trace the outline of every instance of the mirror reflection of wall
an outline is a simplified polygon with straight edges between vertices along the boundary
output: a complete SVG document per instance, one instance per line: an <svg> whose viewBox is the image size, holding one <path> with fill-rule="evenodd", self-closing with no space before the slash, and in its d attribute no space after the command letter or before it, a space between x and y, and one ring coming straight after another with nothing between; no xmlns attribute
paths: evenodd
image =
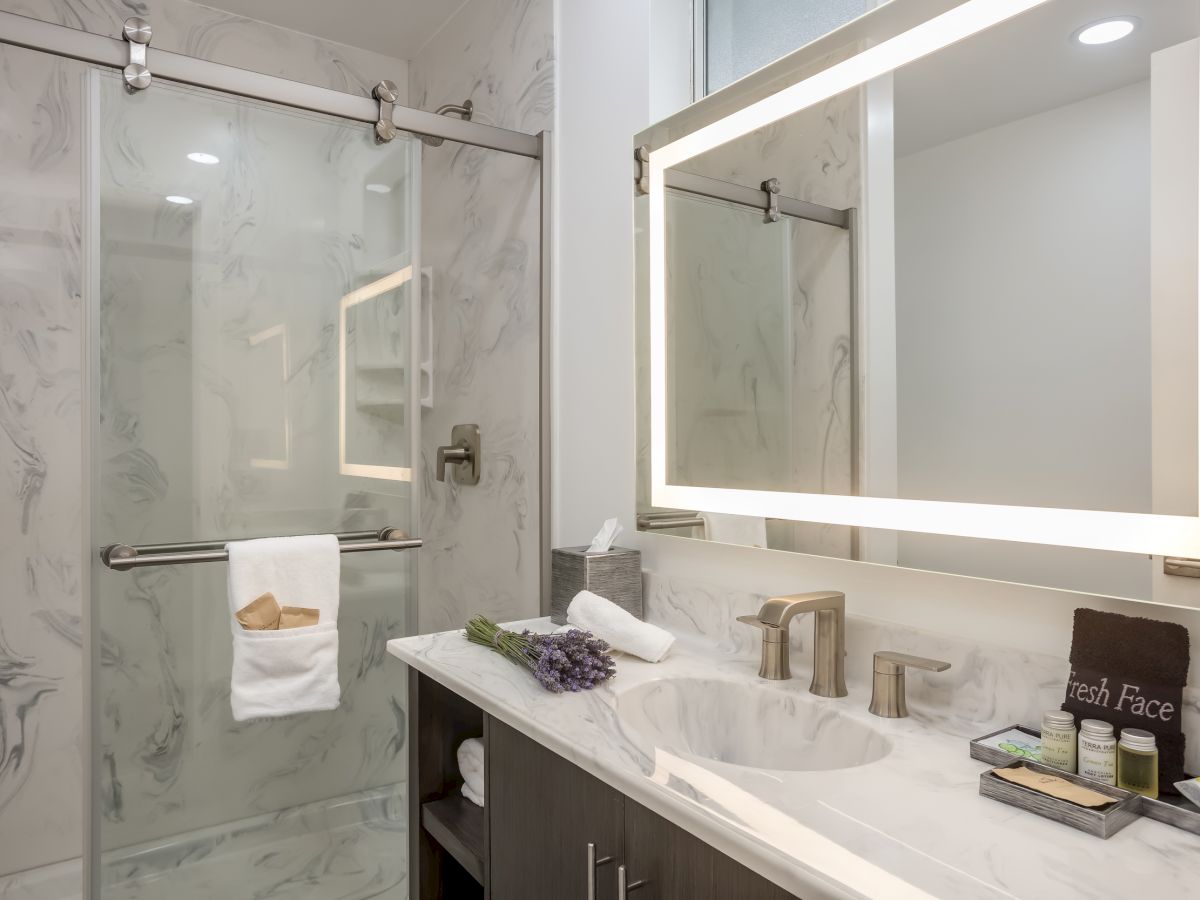
<svg viewBox="0 0 1200 900"><path fill-rule="evenodd" d="M667 477L670 484L1197 516L1196 270L1200 3L1195 0L1053 1L872 82L693 158L667 174ZM1145 556L773 520L766 523L769 547L1148 599L1154 570ZM758 190L758 206L704 197L672 185L694 175L750 189L778 178L782 197L851 214L845 229L786 213L773 223L764 213L768 195ZM1124 38L1103 45L1079 40L1085 26L1120 13L1134 25ZM700 526L662 531L704 537ZM678 512L653 508L642 490L643 514Z"/></svg>

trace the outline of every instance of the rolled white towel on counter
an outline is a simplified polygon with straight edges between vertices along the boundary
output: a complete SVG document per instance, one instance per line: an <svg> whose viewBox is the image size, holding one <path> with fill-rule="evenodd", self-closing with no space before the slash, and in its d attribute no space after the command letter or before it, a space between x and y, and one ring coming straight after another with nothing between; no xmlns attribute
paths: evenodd
<svg viewBox="0 0 1200 900"><path fill-rule="evenodd" d="M632 654L651 662L658 662L665 657L675 640L673 635L661 628L642 621L610 601L592 592L583 590L572 599L567 612L568 623L588 632L609 644L613 649Z"/></svg>
<svg viewBox="0 0 1200 900"><path fill-rule="evenodd" d="M481 739L472 738L462 742L457 751L457 759L460 772L464 780L461 790L464 797L480 807L484 806L485 787L484 762L484 747Z"/></svg>

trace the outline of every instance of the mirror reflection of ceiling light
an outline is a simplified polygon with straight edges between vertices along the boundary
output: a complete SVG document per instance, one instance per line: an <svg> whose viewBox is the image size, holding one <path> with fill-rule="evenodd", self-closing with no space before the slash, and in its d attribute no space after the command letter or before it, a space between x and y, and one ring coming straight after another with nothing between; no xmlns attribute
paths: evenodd
<svg viewBox="0 0 1200 900"><path fill-rule="evenodd" d="M1086 45L1099 45L1114 42L1130 35L1135 29L1137 25L1137 19L1130 17L1117 17L1096 22L1085 26L1075 33L1075 39L1080 43Z"/></svg>
<svg viewBox="0 0 1200 900"><path fill-rule="evenodd" d="M180 195L169 195L164 198L168 202L179 205L190 205L194 202L192 198Z"/></svg>
<svg viewBox="0 0 1200 900"><path fill-rule="evenodd" d="M203 152L194 152L186 154L189 160L202 165L215 165L220 162L219 158L215 155Z"/></svg>
<svg viewBox="0 0 1200 900"><path fill-rule="evenodd" d="M379 194L386 194L390 193L392 189L390 185L379 183L366 184L365 188L367 191Z"/></svg>

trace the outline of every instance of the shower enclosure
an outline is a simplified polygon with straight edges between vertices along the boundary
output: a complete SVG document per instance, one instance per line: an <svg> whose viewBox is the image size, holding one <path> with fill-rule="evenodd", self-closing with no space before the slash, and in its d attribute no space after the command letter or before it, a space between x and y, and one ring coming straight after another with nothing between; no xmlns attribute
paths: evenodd
<svg viewBox="0 0 1200 900"><path fill-rule="evenodd" d="M88 777L84 896L91 898L407 897L407 688L403 666L387 664L385 643L415 629L421 483L422 338L421 304L430 281L420 257L420 134L443 139L446 154L471 146L540 162L540 448L549 437L549 133L533 135L450 118L162 51L139 49L136 27L119 40L0 12L0 42L87 62L82 284L86 307L84 549L91 566L84 601L85 745ZM230 712L231 627L223 543L249 537L327 532L343 537L339 639L340 704L334 711L238 723ZM548 560L549 453L539 460L541 572Z"/></svg>
<svg viewBox="0 0 1200 900"><path fill-rule="evenodd" d="M130 96L119 73L92 72L90 82L89 259L93 361L91 510L93 544L147 545L300 533L410 531L418 516L412 476L420 421L414 368L419 258L419 153L411 136L376 145L369 130L350 122L166 83ZM386 639L410 632L414 614L413 553L343 553L339 665L343 694L337 711L235 724L229 710L230 640L224 564L204 564L112 570L97 558L92 567L92 611L102 639L97 683L101 876L102 897L250 895L269 888L275 895L376 896L405 897L405 683L402 669L384 665ZM281 890L280 878L301 879L294 891Z"/></svg>

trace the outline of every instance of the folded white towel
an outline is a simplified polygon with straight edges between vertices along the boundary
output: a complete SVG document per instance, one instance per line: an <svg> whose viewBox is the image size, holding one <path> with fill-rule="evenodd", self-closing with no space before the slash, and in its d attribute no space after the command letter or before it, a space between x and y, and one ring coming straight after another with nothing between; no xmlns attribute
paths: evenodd
<svg viewBox="0 0 1200 900"><path fill-rule="evenodd" d="M567 616L568 623L591 633L617 650L630 653L651 662L658 662L666 655L674 641L674 636L659 627L642 621L610 601L592 592L584 590L578 593L568 605Z"/></svg>
<svg viewBox="0 0 1200 900"><path fill-rule="evenodd" d="M712 542L727 543L766 549L768 545L765 518L760 517L704 512L700 512L700 516L704 522L704 538Z"/></svg>
<svg viewBox="0 0 1200 900"><path fill-rule="evenodd" d="M484 747L480 738L472 738L462 742L457 751L457 757L460 773L464 780L461 790L463 796L480 807L484 806L485 787L484 764Z"/></svg>
<svg viewBox="0 0 1200 900"><path fill-rule="evenodd" d="M339 606L340 552L335 535L312 535L229 542L228 591L233 637L233 661L231 677L231 706L235 721L335 709L339 703L337 618ZM274 631L247 631L231 615L269 590L281 605L314 608L320 612L317 625Z"/></svg>

